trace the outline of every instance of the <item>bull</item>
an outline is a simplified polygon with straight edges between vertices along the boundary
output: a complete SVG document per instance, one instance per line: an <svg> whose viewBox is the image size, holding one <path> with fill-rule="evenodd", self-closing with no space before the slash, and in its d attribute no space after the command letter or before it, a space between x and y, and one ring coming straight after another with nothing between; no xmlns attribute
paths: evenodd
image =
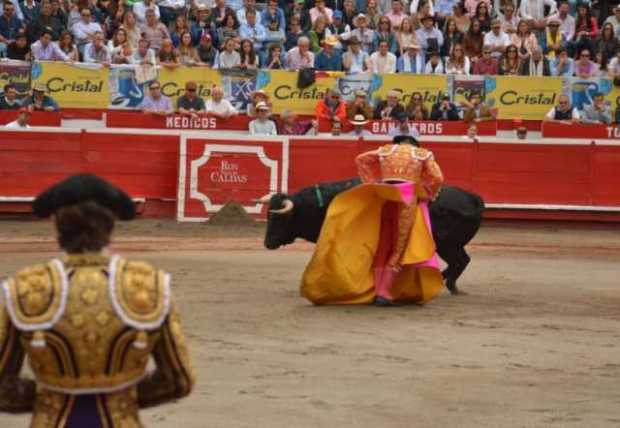
<svg viewBox="0 0 620 428"><path fill-rule="evenodd" d="M442 273L447 287L451 294L460 293L456 283L471 260L465 249L466 244L473 238L479 229L484 209L484 202L480 196L452 186L444 186L436 200L429 204L429 208L437 254L446 262L447 266ZM281 246L293 243L298 237L316 244L330 203L336 195L361 183L359 178L319 184L301 190L293 195L278 193L262 198L261 202L269 205L268 220L264 244L267 249L274 250Z"/></svg>

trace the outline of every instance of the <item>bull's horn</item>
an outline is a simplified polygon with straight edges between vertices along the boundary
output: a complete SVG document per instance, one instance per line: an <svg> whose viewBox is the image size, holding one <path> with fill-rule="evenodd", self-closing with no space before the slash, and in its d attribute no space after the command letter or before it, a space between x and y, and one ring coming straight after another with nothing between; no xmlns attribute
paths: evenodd
<svg viewBox="0 0 620 428"><path fill-rule="evenodd" d="M281 215L289 213L293 210L294 206L294 205L293 201L289 199L285 199L283 202L283 208L276 210L270 210L271 213L275 214L279 214Z"/></svg>
<svg viewBox="0 0 620 428"><path fill-rule="evenodd" d="M269 194L257 199L253 199L252 202L264 204L268 204L270 201L271 197Z"/></svg>

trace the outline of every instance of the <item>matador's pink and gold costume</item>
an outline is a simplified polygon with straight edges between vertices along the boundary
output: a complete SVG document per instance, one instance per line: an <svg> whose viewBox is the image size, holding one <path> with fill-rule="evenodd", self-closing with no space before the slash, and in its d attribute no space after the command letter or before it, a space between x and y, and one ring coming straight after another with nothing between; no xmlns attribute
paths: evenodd
<svg viewBox="0 0 620 428"><path fill-rule="evenodd" d="M315 304L389 303L393 301L425 302L431 299L444 287L437 260L428 210L428 201L435 198L443 182L443 175L431 152L408 144L391 144L358 156L356 160L363 184L337 196L330 205L314 256L307 268L302 283L302 294Z"/></svg>

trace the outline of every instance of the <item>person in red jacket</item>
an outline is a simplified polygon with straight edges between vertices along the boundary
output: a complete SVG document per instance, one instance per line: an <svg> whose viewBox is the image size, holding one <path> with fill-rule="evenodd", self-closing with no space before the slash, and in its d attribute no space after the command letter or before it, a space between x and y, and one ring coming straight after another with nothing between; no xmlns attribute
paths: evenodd
<svg viewBox="0 0 620 428"><path fill-rule="evenodd" d="M346 104L342 99L340 91L334 88L327 91L325 98L318 102L315 111L316 117L319 124L319 129L323 130L326 129L331 129L331 126L334 121L340 122L341 124L345 122L347 116L346 113Z"/></svg>

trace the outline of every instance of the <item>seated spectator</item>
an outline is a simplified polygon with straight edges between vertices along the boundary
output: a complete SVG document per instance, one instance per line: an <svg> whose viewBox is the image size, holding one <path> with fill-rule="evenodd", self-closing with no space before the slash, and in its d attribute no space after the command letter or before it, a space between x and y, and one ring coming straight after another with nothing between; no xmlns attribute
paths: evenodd
<svg viewBox="0 0 620 428"><path fill-rule="evenodd" d="M532 49L531 57L526 59L522 64L520 74L523 76L550 76L551 74L549 60L543 56L541 48L538 46Z"/></svg>
<svg viewBox="0 0 620 428"><path fill-rule="evenodd" d="M185 0L159 0L158 3L159 9L161 16L161 20L165 25L169 25L172 22L179 16L184 16L186 12L186 4Z"/></svg>
<svg viewBox="0 0 620 428"><path fill-rule="evenodd" d="M67 23L68 19L67 15L64 10L60 7L60 1L58 0L51 0L50 3L52 7L52 11L51 15L57 18L64 28L67 28ZM19 15L21 20L21 9L18 14Z"/></svg>
<svg viewBox="0 0 620 428"><path fill-rule="evenodd" d="M0 99L0 110L16 110L20 108L21 104L17 96L17 89L13 84L9 83L4 86L4 90L3 95Z"/></svg>
<svg viewBox="0 0 620 428"><path fill-rule="evenodd" d="M269 95L263 90L259 89L251 93L249 102L247 106L247 115L251 117L257 117L257 112L255 106L262 102L268 106L270 110L272 106L271 100L270 102Z"/></svg>
<svg viewBox="0 0 620 428"><path fill-rule="evenodd" d="M445 94L441 96L439 101L433 105L430 117L431 120L440 121L455 121L460 120L459 114L456 105L451 102L449 95Z"/></svg>
<svg viewBox="0 0 620 428"><path fill-rule="evenodd" d="M312 29L307 36L310 41L310 49L315 55L319 50L324 39L332 34L331 30L327 26L326 18L321 16L316 19L312 25Z"/></svg>
<svg viewBox="0 0 620 428"><path fill-rule="evenodd" d="M561 50L566 47L566 40L560 29L561 21L557 18L549 18L548 23L548 27L542 40L541 46L545 55L550 59L554 59Z"/></svg>
<svg viewBox="0 0 620 428"><path fill-rule="evenodd" d="M355 95L354 99L348 102L346 108L347 117L350 121L352 119L357 115L361 115L368 119L373 119L373 110L371 105L367 100L367 96L365 91L361 90L355 91Z"/></svg>
<svg viewBox="0 0 620 428"><path fill-rule="evenodd" d="M43 30L40 39L31 46L31 51L33 59L39 61L70 61L69 57L59 49L58 45L52 42L52 33L48 30Z"/></svg>
<svg viewBox="0 0 620 428"><path fill-rule="evenodd" d="M616 125L620 125L620 104L617 99L616 102L616 106L615 119L615 123Z"/></svg>
<svg viewBox="0 0 620 428"><path fill-rule="evenodd" d="M55 100L46 94L47 88L44 83L34 83L32 91L32 95L25 98L22 102L22 106L28 108L29 111L45 111L49 112L54 111L58 111L59 109L58 105Z"/></svg>
<svg viewBox="0 0 620 428"><path fill-rule="evenodd" d="M484 42L484 35L481 30L480 22L476 19L472 19L471 25L469 29L463 38L463 47L465 51L465 55L469 58L471 62L476 62L482 55L482 50Z"/></svg>
<svg viewBox="0 0 620 428"><path fill-rule="evenodd" d="M316 118L319 124L319 127L322 128L321 124L328 123L332 123L335 119L343 123L346 119L346 103L341 99L341 95L338 89L333 88L327 91L325 97L317 103L315 110Z"/></svg>
<svg viewBox="0 0 620 428"><path fill-rule="evenodd" d="M484 1L479 1L476 6L474 16L471 18L478 20L480 23L482 32L487 33L491 32L491 23L492 19L489 10L489 5Z"/></svg>
<svg viewBox="0 0 620 428"><path fill-rule="evenodd" d="M407 47L405 55L401 56L397 61L397 71L401 73L405 73L424 74L426 65L425 57L424 53L420 51L420 46L416 44L412 44Z"/></svg>
<svg viewBox="0 0 620 428"><path fill-rule="evenodd" d="M39 39L44 28L52 31L53 40L58 40L59 37L64 28L63 23L56 17L52 15L52 5L48 2L42 2L40 13L34 20L29 27L28 30L30 41L33 42ZM5 10L5 16L6 14L6 8Z"/></svg>
<svg viewBox="0 0 620 428"><path fill-rule="evenodd" d="M300 121L292 111L287 109L283 111L280 116L281 120L278 129L278 135L316 135L318 130L318 123L316 120Z"/></svg>
<svg viewBox="0 0 620 428"><path fill-rule="evenodd" d="M620 49L618 49L614 58L612 58L608 64L608 69L607 67L609 78L613 80L614 85L620 86Z"/></svg>
<svg viewBox="0 0 620 428"><path fill-rule="evenodd" d="M175 113L170 98L165 96L161 92L161 86L159 81L155 80L149 83L149 94L144 99L141 105L141 110L145 113L153 114L163 116Z"/></svg>
<svg viewBox="0 0 620 428"><path fill-rule="evenodd" d="M367 19L367 28L375 31L378 27L378 22L381 17L383 12L379 9L378 4L378 0L367 0L365 15ZM354 19L353 23L353 27L359 28ZM364 14L363 8L361 8L359 12Z"/></svg>
<svg viewBox="0 0 620 428"><path fill-rule="evenodd" d="M464 34L468 32L471 27L471 20L468 14L466 13L462 2L459 1L454 4L453 9L453 17L456 23L458 31Z"/></svg>
<svg viewBox="0 0 620 428"><path fill-rule="evenodd" d="M501 58L504 53L506 49L511 43L510 38L501 28L501 22L496 19L491 22L491 31L487 33L484 37L483 54L484 52L484 47L487 46L491 49L491 57L497 59Z"/></svg>
<svg viewBox="0 0 620 428"><path fill-rule="evenodd" d="M160 12L155 0L143 0L137 2L133 4L132 10L138 24L143 26L146 22L146 14L147 10L153 10L158 21L160 18Z"/></svg>
<svg viewBox="0 0 620 428"><path fill-rule="evenodd" d="M30 61L31 59L31 48L28 42L27 36L24 32L16 36L15 40L9 43L7 50L7 58L13 60Z"/></svg>
<svg viewBox="0 0 620 428"><path fill-rule="evenodd" d="M286 35L284 30L280 29L278 20L272 19L274 20L269 21L266 30L264 42L264 46L268 46L273 44L281 46L285 43L286 39Z"/></svg>
<svg viewBox="0 0 620 428"><path fill-rule="evenodd" d="M450 17L446 19L444 34L444 43L440 51L441 56L447 57L451 54L453 46L457 44L462 44L463 40L463 34L458 29L454 17Z"/></svg>
<svg viewBox="0 0 620 428"><path fill-rule="evenodd" d="M211 35L207 33L203 33L200 38L200 42L197 48L197 52L199 60L204 64L210 67L214 67L218 63L218 59L219 51L213 46L212 39Z"/></svg>
<svg viewBox="0 0 620 428"><path fill-rule="evenodd" d="M142 38L142 25L138 25L134 13L130 11L126 11L124 15L122 22L119 28L122 28L126 33L131 47L134 52L138 47L139 40Z"/></svg>
<svg viewBox="0 0 620 428"><path fill-rule="evenodd" d="M254 46L252 41L248 39L244 39L241 43L240 52L240 62L238 67L244 69L257 69L259 65L259 59L254 50Z"/></svg>
<svg viewBox="0 0 620 428"><path fill-rule="evenodd" d="M389 128L388 135L393 137L400 136L408 136L416 138L420 135L417 129L409 124L409 119L407 114L402 114L395 118L398 122L396 126Z"/></svg>
<svg viewBox="0 0 620 428"><path fill-rule="evenodd" d="M349 41L349 49L343 56L343 69L350 74L361 73L368 71L370 67L368 54L362 50L359 40L355 37L352 37Z"/></svg>
<svg viewBox="0 0 620 428"><path fill-rule="evenodd" d="M383 120L394 119L405 113L405 109L399 102L401 96L400 92L394 90L390 90L387 94L386 100L380 101L377 105L375 109L374 118L378 120Z"/></svg>
<svg viewBox="0 0 620 428"><path fill-rule="evenodd" d="M298 39L304 35L304 33L301 29L299 19L293 17L289 25L289 30L286 34L286 38L284 46L284 50L287 52L294 48L298 46Z"/></svg>
<svg viewBox="0 0 620 428"><path fill-rule="evenodd" d="M325 5L325 0L314 0L315 7L311 8L309 11L311 22L313 24L319 16L324 16L326 20L326 24L331 24L333 15L333 10Z"/></svg>
<svg viewBox="0 0 620 428"><path fill-rule="evenodd" d="M488 46L483 46L483 53L482 57L474 64L473 69L473 74L478 75L495 75L499 74L499 63L497 59L492 56L492 49Z"/></svg>
<svg viewBox="0 0 620 428"><path fill-rule="evenodd" d="M112 38L107 43L108 50L109 50L111 55L113 56L121 50L123 45L128 41L127 33L124 29L119 27L114 33Z"/></svg>
<svg viewBox="0 0 620 428"><path fill-rule="evenodd" d="M375 31L369 27L369 21L367 16L363 14L358 14L354 20L354 29L348 33L340 35L340 40L349 41L349 46L354 39L360 44L360 48L363 52L370 53L374 50L376 35Z"/></svg>
<svg viewBox="0 0 620 428"><path fill-rule="evenodd" d="M554 59L550 62L551 74L552 76L561 77L572 77L574 74L574 60L571 58L569 58L567 50L564 48L559 51Z"/></svg>
<svg viewBox="0 0 620 428"><path fill-rule="evenodd" d="M230 101L224 98L224 93L222 89L216 86L214 86L211 91L211 98L205 103L206 113L225 120L238 115L238 112L235 108Z"/></svg>
<svg viewBox="0 0 620 428"><path fill-rule="evenodd" d="M211 9L205 5L201 5L197 7L195 19L191 26L191 32L194 43L197 44L199 43L202 36L205 35L214 36L215 27L213 23L211 13Z"/></svg>
<svg viewBox="0 0 620 428"><path fill-rule="evenodd" d="M283 10L278 6L278 0L267 0L267 7L261 12L260 21L264 28L269 27L270 23L274 21L277 23L277 28L283 32L285 31L286 25L285 15Z"/></svg>
<svg viewBox="0 0 620 428"><path fill-rule="evenodd" d="M411 18L407 18L402 21L401 26L398 31L396 36L399 56L403 56L406 51L408 46L416 42L415 31L413 23Z"/></svg>
<svg viewBox="0 0 620 428"><path fill-rule="evenodd" d="M246 24L247 22L246 17L246 13L251 10L255 12L257 12L256 4L256 0L244 0L244 6L240 9L236 11L235 15L240 25Z"/></svg>
<svg viewBox="0 0 620 428"><path fill-rule="evenodd" d="M392 0L391 10L384 14L389 20L392 28L396 29L400 27L402 20L406 18L407 14L404 12L404 8L402 0Z"/></svg>
<svg viewBox="0 0 620 428"><path fill-rule="evenodd" d="M425 16L422 22L422 27L416 31L416 35L417 43L426 51L430 51L434 50L439 51L443 45L444 41L442 32L435 27L435 18L432 16Z"/></svg>
<svg viewBox="0 0 620 428"><path fill-rule="evenodd" d="M318 70L327 71L342 71L343 67L342 62L342 53L334 48L338 43L338 39L334 36L327 36L323 42L323 48L315 57L315 63L314 67Z"/></svg>
<svg viewBox="0 0 620 428"><path fill-rule="evenodd" d="M308 32L311 28L311 21L308 9L305 8L305 0L294 0L287 14L288 15L286 21L290 25L295 21L301 32L302 31ZM291 47L296 46L296 41Z"/></svg>
<svg viewBox="0 0 620 428"><path fill-rule="evenodd" d="M520 9L520 14L521 18L528 21L531 28L538 30L544 30L546 25L545 7L549 7L549 14L554 14L557 10L557 5L555 1L551 0L527 0L521 2Z"/></svg>
<svg viewBox="0 0 620 428"><path fill-rule="evenodd" d="M40 4L34 0L21 0L20 3L20 8L22 16L21 20L26 26L30 26L32 22L36 19L40 12Z"/></svg>
<svg viewBox="0 0 620 428"><path fill-rule="evenodd" d="M407 105L405 109L405 113L410 120L427 120L429 116L429 112L427 108L424 104L423 95L419 92L413 92L410 97Z"/></svg>
<svg viewBox="0 0 620 428"><path fill-rule="evenodd" d="M369 121L365 119L364 115L359 114L354 116L354 117L350 122L353 126L353 130L348 133L348 135L359 138L367 137L372 136L372 133L364 128Z"/></svg>
<svg viewBox="0 0 620 428"><path fill-rule="evenodd" d="M15 129L25 129L30 128L29 123L30 115L31 115L30 111L26 108L22 107L23 108L19 108L18 115L15 121L6 124L4 128Z"/></svg>
<svg viewBox="0 0 620 428"><path fill-rule="evenodd" d="M252 11L248 11L246 14L247 23L240 26L239 31L239 37L243 39L249 39L253 44L255 52L261 52L263 47L264 42L266 37L266 30L264 26L257 22L256 12Z"/></svg>
<svg viewBox="0 0 620 428"><path fill-rule="evenodd" d="M190 28L186 18L182 15L179 15L172 21L168 29L170 35L170 39L171 39L175 48L179 47L181 35L185 32L189 32L191 35L191 28Z"/></svg>
<svg viewBox="0 0 620 428"><path fill-rule="evenodd" d="M150 45L148 39L144 38L139 41L138 45L138 49L134 51L130 58L128 60L128 64L141 65L149 65L153 66L157 64L157 62L154 51L149 47Z"/></svg>
<svg viewBox="0 0 620 428"><path fill-rule="evenodd" d="M519 20L515 11L515 7L513 3L506 3L504 6L503 15L500 10L498 13L502 31L510 36L517 31L518 24Z"/></svg>
<svg viewBox="0 0 620 428"><path fill-rule="evenodd" d="M192 37L189 31L184 31L181 35L179 46L177 50L178 55L180 64L184 66L195 66L202 65L196 49L192 43Z"/></svg>
<svg viewBox="0 0 620 428"><path fill-rule="evenodd" d="M218 56L217 66L214 68L226 69L231 68L238 67L241 62L240 54L235 50L236 46L235 40L231 38L227 40L224 44L224 50L221 51Z"/></svg>
<svg viewBox="0 0 620 428"><path fill-rule="evenodd" d="M579 53L579 59L574 62L574 72L575 76L585 79L591 78L597 76L599 71L599 68L595 62L591 61L591 54L589 50L585 49Z"/></svg>
<svg viewBox="0 0 620 428"><path fill-rule="evenodd" d="M558 99L558 105L551 108L551 109L546 115L544 119L546 121L576 122L580 119L580 115L575 107L571 106L569 97L566 95L560 95Z"/></svg>
<svg viewBox="0 0 620 428"><path fill-rule="evenodd" d="M518 25L517 30L511 37L511 41L513 45L517 46L519 50L519 56L522 61L528 58L531 54L534 48L538 47L538 41L534 33L530 30L530 26L526 20L521 20Z"/></svg>
<svg viewBox="0 0 620 428"><path fill-rule="evenodd" d="M459 45L455 45L453 49L452 53L446 62L446 74L469 75L471 68L471 64L469 58L465 55L463 46Z"/></svg>
<svg viewBox="0 0 620 428"><path fill-rule="evenodd" d="M518 54L518 50L517 46L513 45L509 45L504 56L501 60L499 64L499 75L519 75L521 68L521 60Z"/></svg>
<svg viewBox="0 0 620 428"><path fill-rule="evenodd" d="M0 56L4 56L6 53L8 45L15 40L16 36L24 31L24 26L21 20L15 15L15 7L9 0L5 0L3 6L3 12L0 16Z"/></svg>
<svg viewBox="0 0 620 428"><path fill-rule="evenodd" d="M609 16L605 19L604 24L610 23L613 27L615 36L616 38L620 38L620 5L617 5L613 7L613 15Z"/></svg>
<svg viewBox="0 0 620 428"><path fill-rule="evenodd" d="M389 52L389 48L388 43L385 39L379 42L378 51L371 54L369 59L370 71L374 73L387 74L396 73L396 57L393 53Z"/></svg>
<svg viewBox="0 0 620 428"><path fill-rule="evenodd" d="M93 42L89 43L84 49L84 63L96 63L104 65L110 65L111 61L111 57L110 53L108 49L105 45L105 38L102 32L96 32Z"/></svg>
<svg viewBox="0 0 620 428"><path fill-rule="evenodd" d="M268 54L263 65L263 68L272 69L284 69L283 63L282 54L282 47L279 45L270 45L268 49ZM316 64L316 57L315 62Z"/></svg>
<svg viewBox="0 0 620 428"><path fill-rule="evenodd" d="M472 92L469 97L469 101L464 101L463 103L465 107L463 111L463 120L468 123L475 122L479 122L485 120L493 120L494 118L490 108L486 104L482 102L482 98L479 92Z"/></svg>
<svg viewBox="0 0 620 428"><path fill-rule="evenodd" d="M185 86L185 94L177 99L177 109L180 114L188 114L192 116L196 117L198 113L205 113L205 103L203 99L197 95L197 86L196 82L192 81L188 81Z"/></svg>
<svg viewBox="0 0 620 428"><path fill-rule="evenodd" d="M298 46L292 49L286 54L285 65L288 70L297 70L314 67L314 54L310 50L310 41L306 36L298 38Z"/></svg>
<svg viewBox="0 0 620 428"><path fill-rule="evenodd" d="M162 41L157 60L159 65L172 69L176 68L181 65L179 56L177 51L174 47L172 42L169 38Z"/></svg>
<svg viewBox="0 0 620 428"><path fill-rule="evenodd" d="M70 61L79 62L79 53L76 46L73 42L73 37L70 32L65 30L61 34L57 45L58 45L59 50L63 52L67 56Z"/></svg>
<svg viewBox="0 0 620 428"><path fill-rule="evenodd" d="M614 31L613 25L611 23L607 23L603 25L603 26L599 36L595 42L595 47L594 51L598 53L596 54L601 54L603 63L611 60L615 56L616 52L620 47L620 43L616 37Z"/></svg>
<svg viewBox="0 0 620 428"><path fill-rule="evenodd" d="M90 43L94 41L96 33L104 33L99 23L92 21L92 14L91 10L87 8L80 9L81 20L74 24L71 30L73 33L79 51L83 53L83 49Z"/></svg>
<svg viewBox="0 0 620 428"><path fill-rule="evenodd" d="M353 0L344 0L343 5L344 11L335 10L333 14L331 29L332 33L337 36L341 34L348 33L351 31L351 26L356 14L354 7Z"/></svg>
<svg viewBox="0 0 620 428"><path fill-rule="evenodd" d="M249 131L250 135L257 136L267 135L265 136L273 135L277 135L277 130L275 122L269 119L270 110L266 103L261 102L256 105L257 118L253 120L249 123Z"/></svg>
<svg viewBox="0 0 620 428"><path fill-rule="evenodd" d="M388 47L389 52L395 54L398 50L398 46L396 36L391 27L391 21L385 16L380 18L378 27L375 33L375 38L373 44L372 53L378 50L381 42L386 42Z"/></svg>
<svg viewBox="0 0 620 428"><path fill-rule="evenodd" d="M444 74L446 73L445 69L445 65L443 60L440 55L438 51L433 51L429 53L430 58L425 67L424 72L426 74Z"/></svg>
<svg viewBox="0 0 620 428"><path fill-rule="evenodd" d="M226 0L215 0L216 4L214 8L212 8L212 14L214 21L216 27L221 27L225 24L227 16L232 14L236 18L234 10L226 5Z"/></svg>
<svg viewBox="0 0 620 428"><path fill-rule="evenodd" d="M225 42L230 39L240 40L240 25L236 19L235 15L231 12L224 17L223 25L217 29L217 39L220 44L220 48L225 48ZM251 29L248 29L247 33L251 33ZM256 16L256 12L251 12L255 16ZM244 25L248 26L247 21Z"/></svg>
<svg viewBox="0 0 620 428"><path fill-rule="evenodd" d="M604 95L598 92L593 95L593 103L589 105L584 106L582 121L583 123L598 124L605 124L610 125L612 120L610 106L605 102Z"/></svg>
<svg viewBox="0 0 620 428"><path fill-rule="evenodd" d="M146 23L141 27L142 37L149 41L150 48L153 49L157 54L161 46L163 40L170 39L170 35L166 26L157 19L155 12L151 9L147 9L146 14Z"/></svg>
<svg viewBox="0 0 620 428"><path fill-rule="evenodd" d="M577 15L575 23L575 35L571 45L575 51L580 52L585 49L592 51L594 47L594 42L598 36L599 30L596 18L592 16L589 5L580 2L577 6Z"/></svg>
<svg viewBox="0 0 620 428"><path fill-rule="evenodd" d="M133 55L133 51L128 41L123 44L123 45L116 48L111 52L112 64L130 64L130 61Z"/></svg>

